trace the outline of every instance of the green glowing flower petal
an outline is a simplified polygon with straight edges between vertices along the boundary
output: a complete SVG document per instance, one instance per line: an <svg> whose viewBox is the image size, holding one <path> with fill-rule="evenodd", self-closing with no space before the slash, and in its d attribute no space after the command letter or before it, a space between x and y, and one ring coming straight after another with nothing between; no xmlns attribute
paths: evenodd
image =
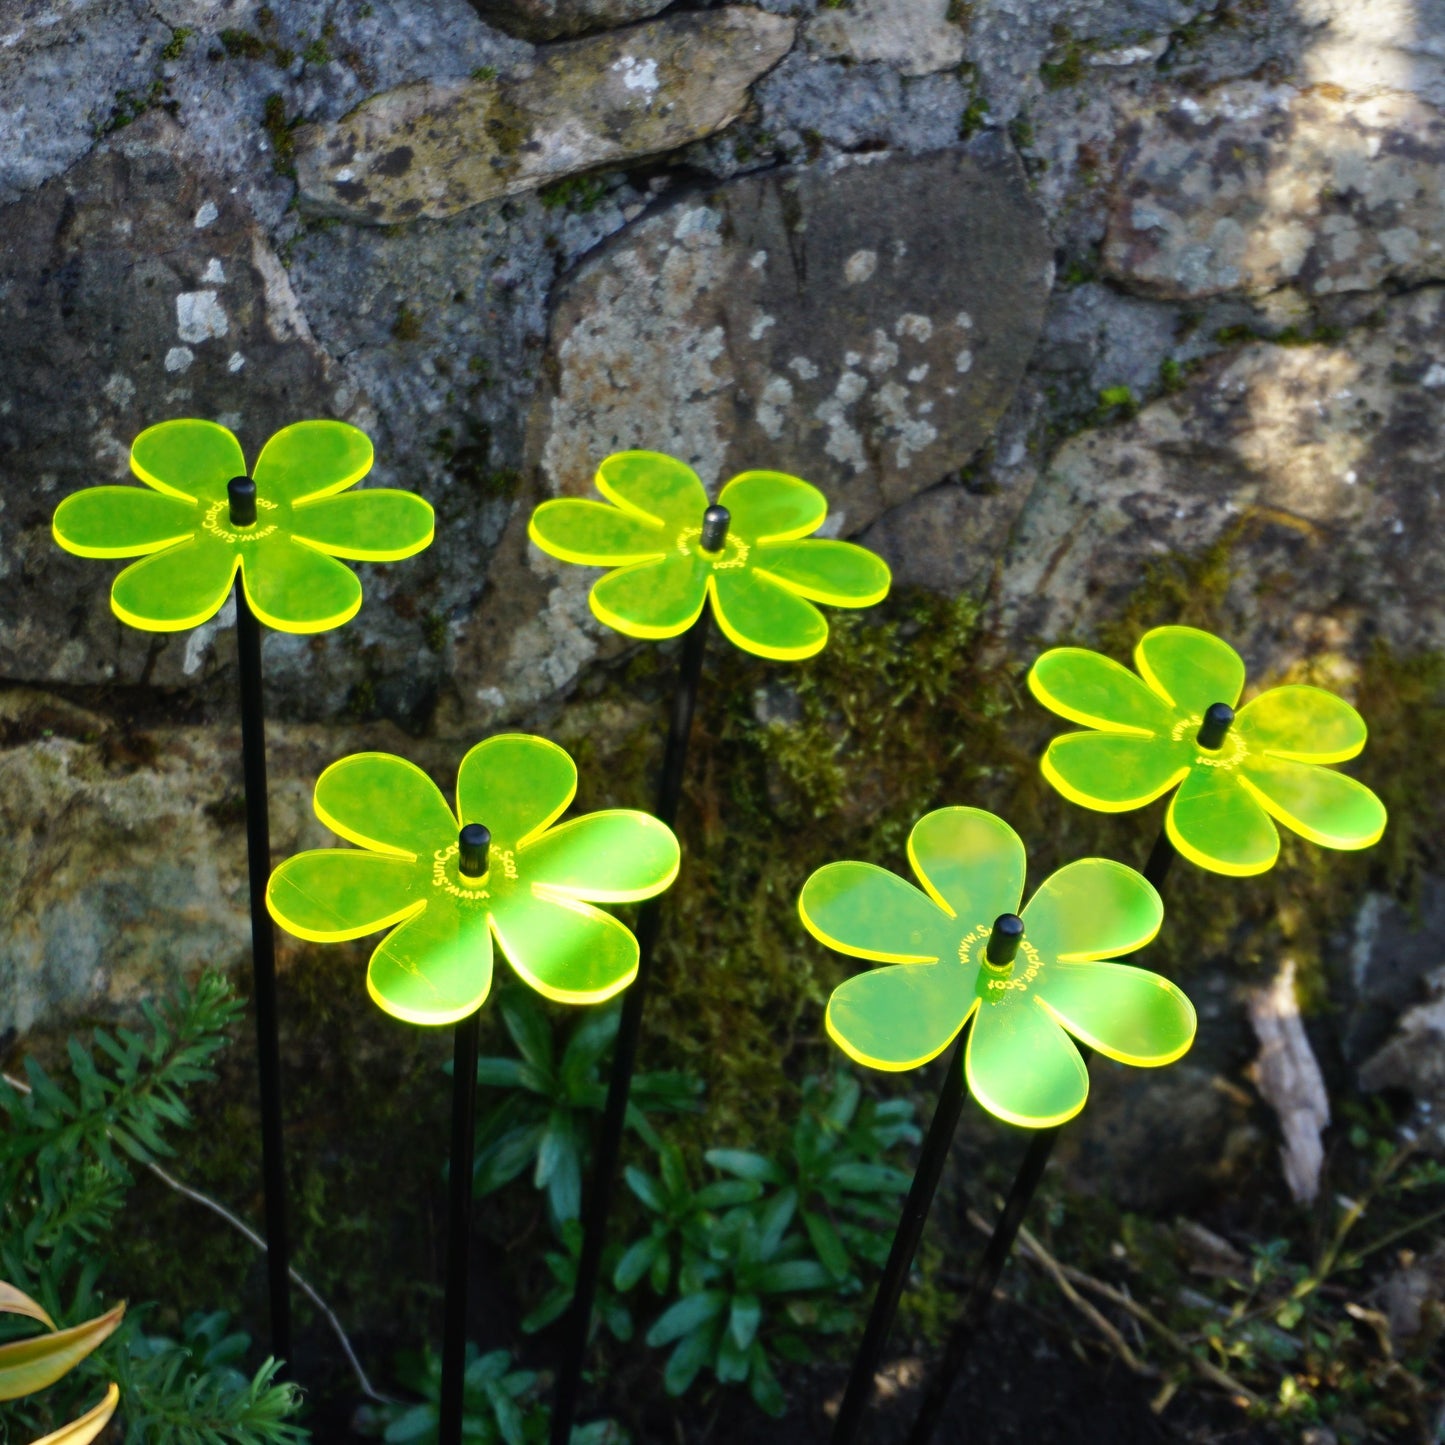
<svg viewBox="0 0 1445 1445"><path fill-rule="evenodd" d="M1117 861L1087 857L1064 866L1044 880L1022 911L1026 942L1032 944L1045 959L1075 961L1110 958L1139 949L1156 935L1164 917L1159 893L1141 874Z"/></svg>
<svg viewBox="0 0 1445 1445"><path fill-rule="evenodd" d="M874 605L887 595L891 582L891 574L885 562L867 549L847 542L824 539L806 539L775 547L761 548L755 555L756 568L810 601L845 607L864 607Z"/></svg>
<svg viewBox="0 0 1445 1445"><path fill-rule="evenodd" d="M671 542L661 524L641 519L613 505L584 499L564 498L543 502L535 509L528 523L528 536L543 551L568 563L615 567L649 560L665 555Z"/></svg>
<svg viewBox="0 0 1445 1445"><path fill-rule="evenodd" d="M825 647L829 625L815 606L761 572L749 571L712 571L711 578L719 627L734 644L750 653L779 660L797 660L814 655Z"/></svg>
<svg viewBox="0 0 1445 1445"><path fill-rule="evenodd" d="M355 484L370 470L373 459L373 446L365 433L348 424L331 420L309 420L292 424L275 433L264 446L253 471L259 497L281 496L295 505L306 500L339 492Z"/></svg>
<svg viewBox="0 0 1445 1445"><path fill-rule="evenodd" d="M1052 740L1040 764L1045 777L1069 801L1098 811L1117 812L1131 810L1147 804L1181 781L1188 771L1192 750L1163 737L1142 737L1134 733L1094 732L1067 733Z"/></svg>
<svg viewBox="0 0 1445 1445"><path fill-rule="evenodd" d="M1007 1122L1030 1128L1050 1127L1068 1121L1084 1107L1090 1082L1084 1060L1059 1023L1027 993L982 1004L968 1040L965 1059L966 1076L970 1092L984 1109Z"/></svg>
<svg viewBox="0 0 1445 1445"><path fill-rule="evenodd" d="M434 538L434 511L426 501L413 493L388 489L367 489L313 500L295 508L291 529L294 536L326 553L351 560L378 562L400 560L422 551Z"/></svg>
<svg viewBox="0 0 1445 1445"><path fill-rule="evenodd" d="M1068 647L1048 650L1034 662L1027 679L1030 690L1045 707L1074 722L1108 731L1168 735L1175 719L1169 706L1133 672L1099 653L1084 649Z"/></svg>
<svg viewBox="0 0 1445 1445"><path fill-rule="evenodd" d="M1072 1034L1099 1053L1123 1063L1139 1066L1161 1066L1181 1057L1193 1043L1197 1022L1191 1001L1175 984L1145 969L1107 962L1077 963L1055 962L1047 966L1035 989L1043 1004Z"/></svg>
<svg viewBox="0 0 1445 1445"><path fill-rule="evenodd" d="M651 639L674 637L689 628L701 612L706 598L706 569L688 559L673 555L619 569L604 576L593 587L588 600L592 611L602 623L628 636Z"/></svg>
<svg viewBox="0 0 1445 1445"><path fill-rule="evenodd" d="M600 492L627 513L640 520L666 523L669 528L700 527L708 502L706 490L694 471L679 460L661 453L639 450L612 454L600 464L595 480Z"/></svg>
<svg viewBox="0 0 1445 1445"><path fill-rule="evenodd" d="M456 842L459 823L436 785L423 770L403 758L376 752L350 755L325 768L315 786L315 810L320 821L337 835L378 852L426 859L436 850Z"/></svg>
<svg viewBox="0 0 1445 1445"><path fill-rule="evenodd" d="M123 570L115 580L111 594L112 609L120 619L132 627L149 631L179 631L204 623L220 609L230 591L237 560L229 547L201 534L180 545L148 556Z"/></svg>
<svg viewBox="0 0 1445 1445"><path fill-rule="evenodd" d="M1236 652L1225 642L1211 634L1190 627L1165 626L1146 633L1135 648L1135 662L1141 676L1156 691L1167 697L1179 712L1200 717L1211 704L1221 701L1232 707L1237 702L1245 681L1245 666Z"/></svg>
<svg viewBox="0 0 1445 1445"><path fill-rule="evenodd" d="M1373 845L1381 838L1387 822L1386 810L1376 795L1361 782L1328 768L1276 757L1247 756L1242 766L1242 782L1270 815L1308 840L1331 849L1359 850Z"/></svg>
<svg viewBox="0 0 1445 1445"><path fill-rule="evenodd" d="M233 433L218 424L200 419L177 419L148 427L136 437L131 447L130 462L134 475L159 491L186 500L224 501L229 480L245 474L244 455Z"/></svg>
<svg viewBox="0 0 1445 1445"><path fill-rule="evenodd" d="M1268 871L1276 862L1279 850L1279 835L1264 808L1240 783L1239 777L1229 770L1195 766L1172 799L1166 817L1166 829L1171 842L1180 853L1207 870L1234 876L1250 876Z"/></svg>
<svg viewBox="0 0 1445 1445"><path fill-rule="evenodd" d="M1025 880L1026 860L1024 845L1010 826L989 812L969 807L951 807L932 811L915 824L907 844L910 863L928 893L941 906L966 923L991 922L1001 913L1017 911Z"/></svg>
<svg viewBox="0 0 1445 1445"><path fill-rule="evenodd" d="M127 486L97 486L75 493L59 503L51 526L57 543L67 552L84 557L109 558L145 555L185 541L199 529L200 515L196 503L146 488Z"/></svg>
<svg viewBox="0 0 1445 1445"><path fill-rule="evenodd" d="M605 810L580 817L551 829L519 851L519 865L528 880L549 892L592 902L625 903L651 897L667 888L678 874L680 846L670 828L648 814L630 810Z"/></svg>
<svg viewBox="0 0 1445 1445"><path fill-rule="evenodd" d="M757 470L741 473L730 480L719 495L719 503L731 513L730 530L734 530L748 543L789 540L808 536L822 524L827 514L827 500L816 487L795 477L777 472Z"/></svg>
<svg viewBox="0 0 1445 1445"><path fill-rule="evenodd" d="M373 953L368 969L367 986L372 999L389 1015L416 1025L446 1025L468 1017L486 1000L492 982L493 954L487 909L470 904L458 905L448 898L434 896L421 911L392 931Z"/></svg>
<svg viewBox="0 0 1445 1445"><path fill-rule="evenodd" d="M495 845L522 849L564 812L575 794L577 781L576 767L564 749L542 738L523 734L502 734L477 744L464 757L457 775L457 811L462 824L479 823L489 828Z"/></svg>
<svg viewBox="0 0 1445 1445"><path fill-rule="evenodd" d="M338 627L355 615L362 603L361 583L353 571L342 563L281 533L258 540L242 552L242 576L246 598L257 618L271 628L293 634L312 634Z"/></svg>
<svg viewBox="0 0 1445 1445"><path fill-rule="evenodd" d="M828 1033L848 1057L867 1067L889 1071L912 1069L939 1055L953 1040L978 1001L970 988L962 986L966 974L950 962L888 966L848 979L832 993L824 1019Z"/></svg>
<svg viewBox="0 0 1445 1445"><path fill-rule="evenodd" d="M799 898L800 917L808 931L830 948L862 958L890 962L913 962L936 959L951 947L946 914L921 891L897 875L873 864L842 860L817 869L807 880Z"/></svg>
<svg viewBox="0 0 1445 1445"><path fill-rule="evenodd" d="M1355 757L1363 749L1367 735L1366 725L1358 712L1340 697L1321 689L1305 685L1285 685L1264 692L1240 709L1234 725L1251 752L1268 752L1278 757L1319 764L1340 762Z"/></svg>
<svg viewBox="0 0 1445 1445"><path fill-rule="evenodd" d="M497 901L492 921L502 948L515 971L533 988L553 1001L578 1005L602 1002L623 990L637 976L638 946L633 934L614 917L579 901L515 894Z"/></svg>
<svg viewBox="0 0 1445 1445"><path fill-rule="evenodd" d="M336 942L363 936L399 923L422 904L425 879L411 859L349 849L329 849L304 852L285 860L272 874L265 896L271 916L288 932L311 941Z"/></svg>

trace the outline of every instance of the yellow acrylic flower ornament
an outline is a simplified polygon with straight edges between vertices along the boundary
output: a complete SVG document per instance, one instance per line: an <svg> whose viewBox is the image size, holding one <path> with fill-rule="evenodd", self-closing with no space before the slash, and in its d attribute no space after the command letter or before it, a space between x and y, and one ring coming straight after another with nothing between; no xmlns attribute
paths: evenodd
<svg viewBox="0 0 1445 1445"><path fill-rule="evenodd" d="M601 810L553 827L576 793L577 773L569 754L544 738L515 734L492 737L469 750L459 767L455 813L430 778L416 766L391 754L367 753L346 757L322 772L315 789L316 816L333 832L361 846L298 853L274 870L266 900L273 918L292 935L330 943L391 929L370 957L367 985L374 1002L392 1016L415 1024L440 1025L460 1021L481 1006L491 988L494 938L516 972L538 992L561 1003L584 1004L603 1001L627 987L637 972L638 945L627 927L591 904L632 902L663 892L679 871L679 848L671 829L644 812Z"/></svg>
<svg viewBox="0 0 1445 1445"><path fill-rule="evenodd" d="M1135 1065L1162 1066L1184 1055L1195 1037L1196 1013L1181 989L1150 971L1104 960L1142 948L1156 935L1164 915L1158 893L1139 873L1114 861L1090 857L1065 866L1046 878L1019 913L1027 863L1022 843L1007 823L980 809L950 806L922 817L910 834L907 855L923 889L876 865L852 861L829 864L810 876L798 901L802 922L815 937L840 952L893 965L853 977L834 990L825 1013L828 1033L850 1058L872 1068L894 1071L916 1068L944 1051L972 1018L964 1061L968 1089L987 1111L1008 1122L1033 1129L1061 1124L1084 1108L1089 1086L1088 1068L1068 1033L1109 1058Z"/></svg>
<svg viewBox="0 0 1445 1445"><path fill-rule="evenodd" d="M131 446L131 469L146 486L98 486L71 495L58 506L52 528L61 548L85 557L141 557L117 576L111 592L112 610L125 623L146 631L177 631L197 626L220 610L240 568L246 600L257 617L274 630L311 634L337 627L353 617L361 605L361 583L343 561L390 561L410 556L426 547L434 535L431 505L412 493L383 489L349 490L370 470L374 449L363 431L331 420L304 421L285 427L266 442L248 478L241 446L228 429L210 421L181 418L143 430Z"/></svg>
<svg viewBox="0 0 1445 1445"><path fill-rule="evenodd" d="M1379 841L1386 824L1386 810L1367 786L1326 766L1355 757L1366 743L1366 725L1349 703L1317 687L1290 684L1263 692L1234 712L1245 683L1244 663L1230 646L1206 631L1170 625L1147 632L1134 650L1138 675L1101 654L1078 648L1057 648L1040 655L1027 677L1030 690L1048 709L1093 730L1065 734L1051 741L1042 761L1044 775L1067 799L1097 811L1118 812L1139 808L1175 788L1164 825L1177 851L1207 870L1238 876L1259 874L1273 867L1280 851L1276 821L1322 847L1359 850Z"/></svg>
<svg viewBox="0 0 1445 1445"><path fill-rule="evenodd" d="M827 517L827 500L817 488L797 478L773 471L747 471L729 480L711 508L703 484L691 468L664 453L629 451L610 455L599 467L595 483L609 503L567 497L541 503L530 518L529 536L545 552L566 562L614 568L590 590L590 607L599 620L627 636L657 640L681 634L697 620L710 596L721 631L741 649L773 659L794 660L816 655L826 644L829 625L814 603L861 609L885 598L892 578L883 560L855 543L811 537Z"/></svg>

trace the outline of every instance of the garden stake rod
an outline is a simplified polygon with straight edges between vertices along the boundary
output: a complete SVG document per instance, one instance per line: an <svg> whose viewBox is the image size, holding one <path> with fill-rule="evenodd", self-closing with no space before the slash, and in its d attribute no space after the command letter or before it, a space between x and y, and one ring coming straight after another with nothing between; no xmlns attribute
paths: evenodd
<svg viewBox="0 0 1445 1445"><path fill-rule="evenodd" d="M290 1364L291 1349L289 1253L276 994L274 931L264 898L271 869L260 624L248 604L239 570L234 587L236 613L253 964L253 991L256 1015L271 1353L279 1360ZM248 477L236 477L227 484L231 521L237 529L256 523L256 483Z"/></svg>
<svg viewBox="0 0 1445 1445"><path fill-rule="evenodd" d="M550 1445L568 1445L576 1410L592 1312L597 1289L606 1228L614 1195L630 1090L653 954L660 930L661 900L655 897L642 905L636 927L639 953L637 977L624 993L595 1165L587 1201L584 1231L573 1301L566 1322L562 1357L551 1420ZM675 825L680 802L688 749L710 622L707 603L684 637L654 816L671 828ZM713 504L704 514L701 544L704 551L715 554L724 548L730 519L727 508Z"/></svg>
<svg viewBox="0 0 1445 1445"><path fill-rule="evenodd" d="M956 1380L977 1337L984 1327L995 1287L1063 1126L1035 1131L973 1277L959 1319L947 1342L943 1360L929 1385L905 1445L928 1445ZM1196 737L1197 744L1212 751L1222 747L1235 713L1226 703L1214 703L1206 711ZM1144 878L1160 892L1177 853L1162 825L1144 869ZM1087 1064L1091 1051L1079 1049Z"/></svg>
<svg viewBox="0 0 1445 1445"><path fill-rule="evenodd" d="M475 1131L476 1082L481 1010L477 1010L454 1026L453 1100L448 1192L448 1220L441 1389L439 1407L439 1445L460 1445L462 1435ZM479 887L485 884L489 869L490 832L485 826L473 823L462 827L458 835L458 873Z"/></svg>
<svg viewBox="0 0 1445 1445"><path fill-rule="evenodd" d="M874 1388L874 1381L894 1315L938 1185L965 1098L964 1066L968 1028L966 1024L949 1056L939 1097L909 1192L834 1425L831 1445L849 1445L856 1440ZM1013 963L1024 934L1023 920L1014 914L1003 914L994 922L986 952L987 963L1003 969Z"/></svg>

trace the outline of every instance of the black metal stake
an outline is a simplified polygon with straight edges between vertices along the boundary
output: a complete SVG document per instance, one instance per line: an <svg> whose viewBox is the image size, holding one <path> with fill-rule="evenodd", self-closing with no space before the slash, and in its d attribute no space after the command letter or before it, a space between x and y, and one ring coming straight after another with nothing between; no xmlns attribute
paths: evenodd
<svg viewBox="0 0 1445 1445"><path fill-rule="evenodd" d="M244 790L246 813L254 998L256 1018L271 1354L288 1365L291 1358L289 1253L277 1014L274 929L264 899L271 868L260 625L247 603L242 578L238 573L234 588L238 651ZM257 491L251 478L239 477L228 483L231 523L239 528L255 524Z"/></svg>
<svg viewBox="0 0 1445 1445"><path fill-rule="evenodd" d="M861 1341L831 1435L832 1445L849 1445L856 1440L870 1402L882 1353L946 1160L966 1094L964 1072L967 1026L950 1054L939 1097ZM1003 971L1011 967L1023 935L1023 922L1017 915L1003 914L993 924L986 955L989 964Z"/></svg>
<svg viewBox="0 0 1445 1445"><path fill-rule="evenodd" d="M584 1208L584 1232L573 1299L565 1323L562 1355L551 1418L549 1445L568 1445L576 1411L609 1214L613 1200L646 994L661 920L661 898L654 898L641 905L636 932L639 950L638 974L624 994L595 1163ZM688 748L710 623L708 604L684 637L654 816L673 828L681 798ZM714 505L705 511L700 545L706 553L719 553L725 545L730 516L726 508Z"/></svg>
<svg viewBox="0 0 1445 1445"><path fill-rule="evenodd" d="M993 1292L1033 1196L1039 1186L1062 1126L1034 1132L974 1275L958 1321L946 1344L943 1361L931 1380L907 1438L906 1445L928 1445L970 1349L983 1328L992 1302ZM1218 702L1207 709L1195 741L1212 752L1222 747L1235 715L1231 707ZM1142 874L1157 890L1161 890L1177 853L1162 825ZM1087 1065L1092 1052L1081 1045L1079 1050Z"/></svg>
<svg viewBox="0 0 1445 1445"><path fill-rule="evenodd" d="M463 1421L475 1137L475 1109L481 1009L454 1025L454 1048L443 1339L438 1439L439 1445L461 1445ZM488 878L491 833L484 825L468 822L458 834L458 872L462 883L482 887Z"/></svg>

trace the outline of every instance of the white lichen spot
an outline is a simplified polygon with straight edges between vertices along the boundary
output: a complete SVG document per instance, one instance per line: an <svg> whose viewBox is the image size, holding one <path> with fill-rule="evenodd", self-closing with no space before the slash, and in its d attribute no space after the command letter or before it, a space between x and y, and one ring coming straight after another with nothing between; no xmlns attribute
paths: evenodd
<svg viewBox="0 0 1445 1445"><path fill-rule="evenodd" d="M199 669L216 633L220 630L234 626L236 615L234 591L226 600L218 612L212 618L193 629L188 634L182 664L184 675L193 676Z"/></svg>
<svg viewBox="0 0 1445 1445"><path fill-rule="evenodd" d="M212 200L206 200L198 209L195 215L193 224L196 229L205 229L215 222L219 214L218 208Z"/></svg>
<svg viewBox="0 0 1445 1445"><path fill-rule="evenodd" d="M721 217L718 213L705 206L687 207L679 216L673 232L674 239L681 241L693 237L705 237L719 229Z"/></svg>
<svg viewBox="0 0 1445 1445"><path fill-rule="evenodd" d="M933 323L929 317L916 313L904 313L895 324L895 334L900 337L907 337L923 342L929 340L933 331Z"/></svg>
<svg viewBox="0 0 1445 1445"><path fill-rule="evenodd" d="M776 324L776 317L759 312L755 317L749 329L749 338L753 341L760 340L768 328Z"/></svg>
<svg viewBox="0 0 1445 1445"><path fill-rule="evenodd" d="M169 349L165 356L163 364L166 371L174 373L185 371L194 362L194 354L188 347L178 346Z"/></svg>
<svg viewBox="0 0 1445 1445"><path fill-rule="evenodd" d="M646 58L640 60L630 55L624 55L611 66L612 71L620 74L625 88L630 91L640 91L649 104L661 86L656 59Z"/></svg>
<svg viewBox="0 0 1445 1445"><path fill-rule="evenodd" d="M972 350L966 347L957 353L955 360L956 371L960 374L966 374L971 368L974 360Z"/></svg>
<svg viewBox="0 0 1445 1445"><path fill-rule="evenodd" d="M876 375L887 371L897 364L899 357L899 346L887 336L886 332L879 328L873 332L873 349L866 363L869 371Z"/></svg>
<svg viewBox="0 0 1445 1445"><path fill-rule="evenodd" d="M843 509L829 512L814 535L823 538L836 538L842 535L845 527L846 519L846 513Z"/></svg>
<svg viewBox="0 0 1445 1445"><path fill-rule="evenodd" d="M860 352L850 350L845 352L844 357L845 366L850 368L858 366L861 363L862 357Z"/></svg>
<svg viewBox="0 0 1445 1445"><path fill-rule="evenodd" d="M222 263L218 258L211 258L201 278L202 282L213 284L223 284L227 281Z"/></svg>
<svg viewBox="0 0 1445 1445"><path fill-rule="evenodd" d="M765 268L768 260L768 251L761 249L754 253L749 262L750 269L760 272Z"/></svg>
<svg viewBox="0 0 1445 1445"><path fill-rule="evenodd" d="M775 441L781 436L785 420L783 408L789 406L793 399L793 389L791 384L784 376L773 376L762 391L760 402L756 409L756 417L759 427L769 439Z"/></svg>
<svg viewBox="0 0 1445 1445"><path fill-rule="evenodd" d="M1432 363L1422 378L1423 385L1428 388L1437 389L1445 386L1445 364L1437 361Z"/></svg>
<svg viewBox="0 0 1445 1445"><path fill-rule="evenodd" d="M136 390L134 383L122 373L113 373L102 386L102 394L116 407L125 407L133 400Z"/></svg>
<svg viewBox="0 0 1445 1445"><path fill-rule="evenodd" d="M954 320L955 326L963 330L972 330L974 325L973 317L965 310L961 310L956 316Z"/></svg>
<svg viewBox="0 0 1445 1445"><path fill-rule="evenodd" d="M351 182L355 179L355 172L353 168L349 166L344 166L335 173L334 182L338 184L343 184Z"/></svg>
<svg viewBox="0 0 1445 1445"><path fill-rule="evenodd" d="M246 359L240 351L234 351L228 359L227 364L227 370L231 373L237 373L244 367Z"/></svg>
<svg viewBox="0 0 1445 1445"><path fill-rule="evenodd" d="M1358 482L1357 474L1353 469L1345 472L1342 479L1345 484L1353 486Z"/></svg>
<svg viewBox="0 0 1445 1445"><path fill-rule="evenodd" d="M917 383L923 381L926 377L929 371L929 364L924 363L910 369L907 374L907 378L910 382Z"/></svg>
<svg viewBox="0 0 1445 1445"><path fill-rule="evenodd" d="M895 463L901 469L907 469L911 464L912 457L937 439L937 429L930 423L918 417L908 415L908 391L897 382L889 382L880 388L878 395L879 411L885 425L897 440Z"/></svg>
<svg viewBox="0 0 1445 1445"><path fill-rule="evenodd" d="M801 380L808 381L816 378L819 373L818 367L808 358L804 356L796 356L789 361L788 366Z"/></svg>
<svg viewBox="0 0 1445 1445"><path fill-rule="evenodd" d="M229 320L214 291L181 292L176 299L178 334L181 342L198 343L211 339L225 336L229 329Z"/></svg>
<svg viewBox="0 0 1445 1445"><path fill-rule="evenodd" d="M828 431L824 449L827 455L859 472L863 471L866 465L861 437L848 421L845 407L835 398L827 398L814 410L814 416L827 426Z"/></svg>
<svg viewBox="0 0 1445 1445"><path fill-rule="evenodd" d="M859 284L868 280L876 271L878 260L877 253L870 249L860 249L852 254L845 263L843 273L845 284Z"/></svg>
<svg viewBox="0 0 1445 1445"><path fill-rule="evenodd" d="M506 705L506 695L498 688L494 686L487 686L477 689L476 694L477 700L484 705L496 709L500 709Z"/></svg>
<svg viewBox="0 0 1445 1445"><path fill-rule="evenodd" d="M868 388L867 379L857 372L844 371L840 376L833 395L847 407L862 397Z"/></svg>

